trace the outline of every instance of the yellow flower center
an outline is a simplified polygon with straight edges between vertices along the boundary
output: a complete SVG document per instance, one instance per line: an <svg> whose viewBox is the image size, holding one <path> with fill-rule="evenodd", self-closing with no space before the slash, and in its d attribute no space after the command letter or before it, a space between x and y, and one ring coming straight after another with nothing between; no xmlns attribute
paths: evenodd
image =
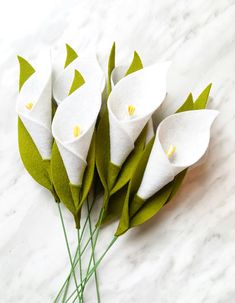
<svg viewBox="0 0 235 303"><path fill-rule="evenodd" d="M79 137L81 133L81 130L79 125L75 125L77 126L74 126L73 131L73 136L75 137Z"/></svg>
<svg viewBox="0 0 235 303"><path fill-rule="evenodd" d="M25 107L29 110L31 110L33 107L33 103L31 102L27 103L26 102Z"/></svg>
<svg viewBox="0 0 235 303"><path fill-rule="evenodd" d="M135 112L135 108L136 110L135 106L131 105L128 105L128 114L129 116L133 116Z"/></svg>
<svg viewBox="0 0 235 303"><path fill-rule="evenodd" d="M171 144L168 149L166 153L166 155L169 157L167 158L171 158L174 153L175 153L176 149L176 147Z"/></svg>

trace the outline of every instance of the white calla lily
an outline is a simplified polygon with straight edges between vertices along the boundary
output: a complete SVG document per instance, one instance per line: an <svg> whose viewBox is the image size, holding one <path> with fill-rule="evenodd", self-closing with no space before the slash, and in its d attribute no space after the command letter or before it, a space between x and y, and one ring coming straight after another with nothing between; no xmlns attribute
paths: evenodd
<svg viewBox="0 0 235 303"><path fill-rule="evenodd" d="M134 148L135 141L151 117L154 111L160 106L164 99L166 94L166 77L169 66L169 62L163 62L144 68L126 76L115 85L108 99L108 106L110 130L110 154L111 162L116 165L121 166L127 157Z"/></svg>
<svg viewBox="0 0 235 303"><path fill-rule="evenodd" d="M207 151L210 139L210 129L214 121L218 114L218 111L214 110L196 110L192 111L188 111L172 115L163 120L158 127L154 144L146 167L142 181L137 193L139 197L145 200L147 199L157 192L167 184L173 180L175 176L185 169L197 163L204 155Z"/></svg>
<svg viewBox="0 0 235 303"><path fill-rule="evenodd" d="M85 82L89 85L93 85L93 87L99 89L101 93L105 86L105 77L103 72L99 64L97 59L96 54L92 53L85 56L80 55L67 66L64 68L59 67L55 63L54 72L55 76L53 82L53 96L58 105L68 96L74 76L74 70L77 70L82 76Z"/></svg>
<svg viewBox="0 0 235 303"><path fill-rule="evenodd" d="M96 121L101 105L101 93L99 89L95 89L94 87L87 84L85 84L65 99L66 102L61 103L57 110L52 123L52 132L58 146L70 183L74 185L81 185L84 172L87 164L86 160L92 137Z"/></svg>
<svg viewBox="0 0 235 303"><path fill-rule="evenodd" d="M45 53L41 54L33 64L35 71L27 80L22 87L19 94L16 107L16 110L25 127L29 133L37 148L41 156L45 160L51 158L52 135L51 133L52 99L51 76L52 72L51 67L51 55L49 51Z"/></svg>
<svg viewBox="0 0 235 303"><path fill-rule="evenodd" d="M126 65L121 65L114 68L111 74L111 84L112 88L123 78L124 78L128 69L128 66ZM153 138L154 134L154 128L152 119L151 117L149 121L148 121L146 137L146 144Z"/></svg>

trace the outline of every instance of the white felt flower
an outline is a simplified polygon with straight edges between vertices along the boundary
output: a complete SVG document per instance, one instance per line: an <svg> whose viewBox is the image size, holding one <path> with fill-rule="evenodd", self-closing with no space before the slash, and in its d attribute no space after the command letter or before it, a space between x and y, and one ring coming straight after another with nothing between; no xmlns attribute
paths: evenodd
<svg viewBox="0 0 235 303"><path fill-rule="evenodd" d="M65 102L61 103L57 110L52 123L52 132L55 139L71 184L76 185L81 185L85 168L87 164L86 160L92 137L96 121L101 105L101 91L87 84L85 84L66 98Z"/></svg>
<svg viewBox="0 0 235 303"><path fill-rule="evenodd" d="M143 199L147 199L157 192L167 184L173 180L176 175L185 169L193 165L199 161L207 151L210 139L210 129L214 121L218 114L218 111L214 110L196 110L192 111L187 111L169 116L161 122L157 130L155 141L147 164L141 184L138 190L137 195Z"/></svg>
<svg viewBox="0 0 235 303"><path fill-rule="evenodd" d="M52 136L51 131L51 124L52 106L51 101L52 97L51 78L51 56L49 51L40 55L34 63L33 61L33 67L35 71L27 80L22 87L19 94L17 102L16 110L25 127L29 133L43 159L50 159L51 155Z"/></svg>
<svg viewBox="0 0 235 303"><path fill-rule="evenodd" d="M128 69L128 65L119 65L121 66L116 66L113 70L111 74L111 84L112 88L123 78L124 78ZM150 118L147 125L146 140L146 144L153 138L154 134L154 128L152 118Z"/></svg>
<svg viewBox="0 0 235 303"><path fill-rule="evenodd" d="M125 77L115 85L108 99L108 106L110 130L110 154L111 162L116 165L121 166L127 157L134 148L135 141L144 127L150 119L154 111L160 106L164 99L166 94L166 77L169 66L169 62L163 62L144 68Z"/></svg>
<svg viewBox="0 0 235 303"><path fill-rule="evenodd" d="M82 76L86 84L93 85L94 89L99 89L101 93L104 89L105 83L105 79L104 74L99 64L97 59L96 54L92 53L85 56L80 55L75 59L67 66L62 68L55 64L55 69L54 74L55 74L53 82L53 96L58 105L69 95L70 88L74 78L74 71L77 70Z"/></svg>

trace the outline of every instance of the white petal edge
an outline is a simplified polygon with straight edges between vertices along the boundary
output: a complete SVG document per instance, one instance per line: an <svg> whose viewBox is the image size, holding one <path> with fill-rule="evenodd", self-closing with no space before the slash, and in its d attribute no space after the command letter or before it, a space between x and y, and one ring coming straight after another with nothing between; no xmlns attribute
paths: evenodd
<svg viewBox="0 0 235 303"><path fill-rule="evenodd" d="M53 96L58 105L68 96L73 80L74 76L74 69L78 70L84 78L86 84L91 85L96 89L97 87L102 93L105 86L105 77L103 71L100 66L96 54L92 54L85 56L80 56L77 58L64 69L56 76L53 84Z"/></svg>
<svg viewBox="0 0 235 303"><path fill-rule="evenodd" d="M16 110L23 123L25 127L29 133L43 159L50 159L51 155L52 136L51 133L51 117L52 113L51 100L52 96L51 79L52 70L51 69L51 55L50 51L45 51L38 56L34 63L33 61L31 65L35 68L35 72L24 84L20 92L18 97L16 106ZM27 109L26 106L27 103L33 103L33 106L31 110Z"/></svg>
<svg viewBox="0 0 235 303"><path fill-rule="evenodd" d="M99 89L94 89L94 87L85 83L84 85L64 100L60 105L57 110L52 123L52 132L58 146L66 170L71 184L77 185L81 185L84 171L87 164L86 160L92 137L96 121L101 105L101 93ZM81 129L81 135L75 139L73 135L73 127L79 125Z"/></svg>
<svg viewBox="0 0 235 303"><path fill-rule="evenodd" d="M112 90L116 84L123 78L124 78L126 73L128 69L128 66L126 65L122 65L115 67L112 72L111 75L111 82Z"/></svg>
<svg viewBox="0 0 235 303"><path fill-rule="evenodd" d="M164 62L162 63L158 63L135 72L121 79L114 87L108 99L108 106L110 126L110 146L111 162L116 165L121 166L131 151L129 149L130 145L134 146L135 141L144 127L150 119L153 113L163 102L166 95L166 80L167 72L169 68L170 62ZM130 119L126 116L127 106L129 105L134 105L138 116ZM125 142L130 142L127 144L120 144L120 141ZM125 138L120 138L120 133L122 133Z"/></svg>
<svg viewBox="0 0 235 303"><path fill-rule="evenodd" d="M210 130L212 125L218 114L217 110L202 110L188 111L172 115L163 120L158 127L155 141L148 161L140 187L138 190L137 195L143 199L147 199L160 190L160 189L173 180L178 173L200 161L205 154L208 148L210 139ZM176 151L169 160L166 153L171 144L176 147Z"/></svg>

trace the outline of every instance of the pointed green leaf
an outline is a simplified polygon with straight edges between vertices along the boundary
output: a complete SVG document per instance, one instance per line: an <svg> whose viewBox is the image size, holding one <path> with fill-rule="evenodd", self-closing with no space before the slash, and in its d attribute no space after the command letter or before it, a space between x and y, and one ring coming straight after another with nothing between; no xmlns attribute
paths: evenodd
<svg viewBox="0 0 235 303"><path fill-rule="evenodd" d="M109 191L111 191L111 190L115 183L119 173L121 169L122 168L116 165L111 162L109 162L108 171L108 178L107 183Z"/></svg>
<svg viewBox="0 0 235 303"><path fill-rule="evenodd" d="M85 83L85 81L83 77L79 71L75 69L74 72L74 76L72 84L68 95L70 95Z"/></svg>
<svg viewBox="0 0 235 303"><path fill-rule="evenodd" d="M95 166L95 134L94 132L93 136L89 150L87 158L87 165L83 178L82 187L80 207L86 199L90 190L94 176Z"/></svg>
<svg viewBox="0 0 235 303"><path fill-rule="evenodd" d="M126 193L126 194L121 216L118 227L115 233L115 236L119 236L126 232L129 228L129 205L130 193L131 187L130 182Z"/></svg>
<svg viewBox="0 0 235 303"><path fill-rule="evenodd" d="M137 139L135 143L135 148L131 154L129 156L123 165L115 185L111 191L111 195L118 191L119 190L126 184L127 184L133 175L135 171L143 151L145 147L146 138L147 126L146 126L141 133Z"/></svg>
<svg viewBox="0 0 235 303"><path fill-rule="evenodd" d="M164 205L168 199L172 191L173 183L171 182L162 189L155 195L146 201L140 210L131 218L130 223L130 227L134 227L144 223L154 216Z"/></svg>
<svg viewBox="0 0 235 303"><path fill-rule="evenodd" d="M51 191L52 187L49 174L48 173L50 165L50 161L48 160L43 160L35 144L20 118L18 118L18 142L20 155L23 163L25 167L28 172L34 179L37 182L44 187Z"/></svg>
<svg viewBox="0 0 235 303"><path fill-rule="evenodd" d="M148 160L150 155L155 138L154 136L149 142L146 147L142 154L135 171L131 180L131 194L135 194L137 191L141 183L144 173Z"/></svg>
<svg viewBox="0 0 235 303"><path fill-rule="evenodd" d="M31 75L35 73L35 70L29 62L22 57L21 56L17 56L19 64L20 69L19 82L19 91L20 91L25 82L29 79Z"/></svg>
<svg viewBox="0 0 235 303"><path fill-rule="evenodd" d="M51 167L51 172L53 184L55 188L56 192L60 199L73 215L76 216L76 210L71 190L70 185L69 179L62 159L58 148L56 142L54 142L52 150Z"/></svg>
<svg viewBox="0 0 235 303"><path fill-rule="evenodd" d="M65 68L71 63L78 57L78 55L75 51L70 45L66 44L66 50L67 54L65 63L64 68Z"/></svg>
<svg viewBox="0 0 235 303"><path fill-rule="evenodd" d="M148 144L145 149L142 153L141 157L135 170L132 178L129 184L125 199L125 200L122 212L120 219L118 228L116 232L116 235L120 235L127 231L129 227L129 221L130 216L129 212L133 212L133 206L135 209L135 205L134 207L131 202L133 202L132 197L134 196L138 189L140 185L145 169L154 141L154 137Z"/></svg>
<svg viewBox="0 0 235 303"><path fill-rule="evenodd" d="M193 110L194 108L193 97L191 93L190 93L185 101L179 108L176 112L177 113L186 111Z"/></svg>
<svg viewBox="0 0 235 303"><path fill-rule="evenodd" d="M141 60L140 57L136 51L135 50L132 62L125 75L126 76L143 68L143 65Z"/></svg>
<svg viewBox="0 0 235 303"><path fill-rule="evenodd" d="M125 199L127 192L128 184L126 184L126 185L116 192L111 196L110 195L109 202L107 208L107 217L101 222L105 224L115 218L120 218L122 212Z"/></svg>
<svg viewBox="0 0 235 303"><path fill-rule="evenodd" d="M100 119L97 130L96 139L96 165L99 176L103 186L107 191L108 188L107 182L108 178L108 168L110 160L110 150L109 129L109 121L108 112L107 107Z"/></svg>
<svg viewBox="0 0 235 303"><path fill-rule="evenodd" d="M81 187L80 185L76 185L69 183L69 185L70 189L74 204L76 210L76 214L77 213L80 207L79 208L80 200L80 195Z"/></svg>
<svg viewBox="0 0 235 303"><path fill-rule="evenodd" d="M169 198L168 199L169 202L176 194L180 188L186 175L187 171L187 169L185 169L185 170L178 174L175 178L173 182L173 186L172 191Z"/></svg>
<svg viewBox="0 0 235 303"><path fill-rule="evenodd" d="M115 42L114 42L111 49L108 62L108 74L107 91L107 92L108 97L111 91L111 74L113 70L115 67Z"/></svg>
<svg viewBox="0 0 235 303"><path fill-rule="evenodd" d="M194 109L198 110L201 109L205 109L208 101L208 99L210 92L212 84L211 82L203 91L199 96L194 103Z"/></svg>

